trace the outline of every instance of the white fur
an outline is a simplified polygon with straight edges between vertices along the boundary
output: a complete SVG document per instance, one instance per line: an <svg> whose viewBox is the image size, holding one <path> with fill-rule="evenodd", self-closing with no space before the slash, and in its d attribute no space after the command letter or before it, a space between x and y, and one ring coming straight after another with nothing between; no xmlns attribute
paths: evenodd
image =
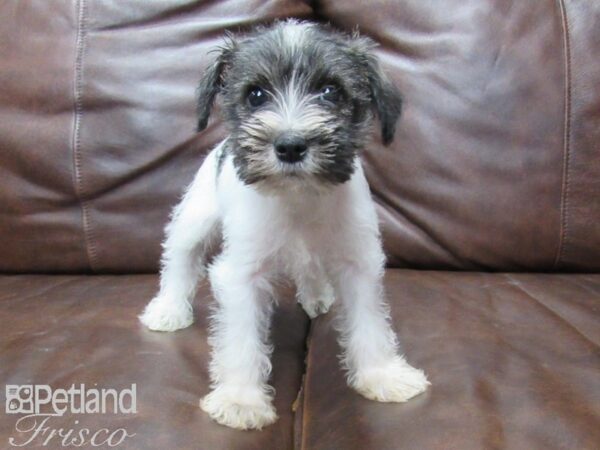
<svg viewBox="0 0 600 450"><path fill-rule="evenodd" d="M203 250L221 229L225 248L208 270L212 288L218 305L212 318L210 341L213 351L210 367L212 390L201 402L201 407L217 422L239 429L261 428L277 420L272 404L273 390L267 383L271 370L268 335L273 302L271 284L273 277L283 274L293 277L298 287L298 299L310 317L327 312L335 296L341 301L338 325L348 383L367 398L387 402L402 402L424 391L429 384L423 372L413 368L399 355L397 342L382 295L382 280L384 261L376 214L360 162L349 182L325 189L318 189L308 183L292 183L277 194L263 192L238 180L231 157L227 157L219 177L216 168L219 145L207 158L174 214L167 231L160 291L141 316L142 322L152 330L171 331L189 325L192 320L191 303L197 278L203 275Z"/></svg>
<svg viewBox="0 0 600 450"><path fill-rule="evenodd" d="M139 319L150 329L157 331L174 331L193 324L193 314L191 302L195 293L198 279L205 271L202 257L213 242L219 226L219 219L216 201L216 151L212 151L206 159L184 197L174 210L171 221L166 229L167 238L163 246L162 267L159 293L146 307Z"/></svg>
<svg viewBox="0 0 600 450"><path fill-rule="evenodd" d="M292 52L299 48L303 45L306 35L305 30L313 25L308 22L301 22L294 19L288 19L282 29L282 39L283 37L282 47L286 50Z"/></svg>

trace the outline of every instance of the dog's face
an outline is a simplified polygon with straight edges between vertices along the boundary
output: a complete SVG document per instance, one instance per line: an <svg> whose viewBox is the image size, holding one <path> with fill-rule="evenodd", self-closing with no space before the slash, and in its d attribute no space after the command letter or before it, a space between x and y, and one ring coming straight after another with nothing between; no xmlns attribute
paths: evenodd
<svg viewBox="0 0 600 450"><path fill-rule="evenodd" d="M260 28L251 35L239 39L229 36L214 64L205 73L199 89L199 131L206 127L211 107L217 92L223 95L226 117L230 130L230 149L239 178L246 184L258 183L277 186L302 180L329 186L348 181L355 168L357 152L364 146L374 110L381 122L383 143L388 144L393 139L395 126L401 107L401 100L393 85L384 77L371 50L374 45L369 39L347 36L316 24L288 21L277 23L270 28Z"/></svg>

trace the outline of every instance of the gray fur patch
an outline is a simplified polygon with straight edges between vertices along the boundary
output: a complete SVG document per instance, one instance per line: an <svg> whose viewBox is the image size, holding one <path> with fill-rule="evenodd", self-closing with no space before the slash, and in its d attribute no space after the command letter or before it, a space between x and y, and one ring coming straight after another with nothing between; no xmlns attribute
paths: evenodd
<svg viewBox="0 0 600 450"><path fill-rule="evenodd" d="M382 126L382 139L386 144L392 140L401 104L399 95L380 70L377 61L371 52L375 43L365 38L346 35L323 25L294 21L276 22L272 27L261 27L245 37L237 38L229 36L216 61L206 74L200 89L199 108L200 126L204 125L217 90L223 95L224 110L230 133L227 150L232 156L238 177L246 184L280 182L282 177L290 177L333 185L347 181L355 171L357 154L366 143L374 111L378 115ZM309 143L305 161L293 165L280 163L274 155L274 141L283 133L290 132L301 135ZM265 101L257 106L249 103L249 92L260 88ZM322 93L333 91L336 95L327 97Z"/></svg>
<svg viewBox="0 0 600 450"><path fill-rule="evenodd" d="M230 152L230 145L231 147L229 140L226 140L221 147L217 155L216 154L217 162L217 179L218 177L222 171L225 162L227 157Z"/></svg>

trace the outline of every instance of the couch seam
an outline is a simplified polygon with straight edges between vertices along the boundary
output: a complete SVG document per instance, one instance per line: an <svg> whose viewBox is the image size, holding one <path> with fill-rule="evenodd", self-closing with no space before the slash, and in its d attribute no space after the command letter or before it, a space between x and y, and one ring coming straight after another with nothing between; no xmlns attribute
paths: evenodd
<svg viewBox="0 0 600 450"><path fill-rule="evenodd" d="M569 170L570 166L571 150L570 146L571 136L571 98L572 94L571 89L571 72L570 31L565 2L564 0L558 0L559 8L561 16L561 23L563 32L564 65L565 75L564 98L565 96L564 117L563 150L563 163L561 193L560 218L560 229L559 242L553 267L557 269L563 256L568 234L569 219L568 214L570 179L570 174Z"/></svg>
<svg viewBox="0 0 600 450"><path fill-rule="evenodd" d="M309 325L306 341L305 368L302 380L301 390L302 394L302 402L300 438L300 450L306 449L305 438L306 434L305 429L307 409L307 391L308 381L310 376L309 371L312 346L311 347L314 324L314 320L311 318Z"/></svg>
<svg viewBox="0 0 600 450"><path fill-rule="evenodd" d="M90 270L94 271L96 256L96 250L91 227L88 202L86 201L83 186L81 148L81 125L83 114L82 92L83 78L83 64L86 42L86 0L78 0L77 4L78 14L76 45L76 55L74 69L74 129L72 145L73 151L74 181L74 186L75 194L80 205L82 216L82 224L84 241L89 268Z"/></svg>

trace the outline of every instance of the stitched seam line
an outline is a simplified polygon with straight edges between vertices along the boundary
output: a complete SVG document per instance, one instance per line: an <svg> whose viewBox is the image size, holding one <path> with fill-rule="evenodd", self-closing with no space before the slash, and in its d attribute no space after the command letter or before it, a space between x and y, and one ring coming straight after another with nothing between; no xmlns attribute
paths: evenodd
<svg viewBox="0 0 600 450"><path fill-rule="evenodd" d="M564 120L564 133L563 166L560 215L561 225L559 243L553 268L557 268L561 261L568 236L568 228L569 222L568 217L569 195L569 185L570 179L569 175L570 157L571 125L571 66L570 35L569 24L566 11L566 6L563 0L559 0L559 4L563 31L563 41L565 64L565 97Z"/></svg>
<svg viewBox="0 0 600 450"><path fill-rule="evenodd" d="M85 194L83 190L81 151L81 124L83 112L82 97L83 73L83 62L85 50L86 36L85 26L86 14L86 5L85 0L78 0L78 16L76 49L74 94L75 110L74 123L73 146L74 182L75 193L81 207L84 239L89 267L93 272L95 266L96 252L90 221L88 203L85 199Z"/></svg>

